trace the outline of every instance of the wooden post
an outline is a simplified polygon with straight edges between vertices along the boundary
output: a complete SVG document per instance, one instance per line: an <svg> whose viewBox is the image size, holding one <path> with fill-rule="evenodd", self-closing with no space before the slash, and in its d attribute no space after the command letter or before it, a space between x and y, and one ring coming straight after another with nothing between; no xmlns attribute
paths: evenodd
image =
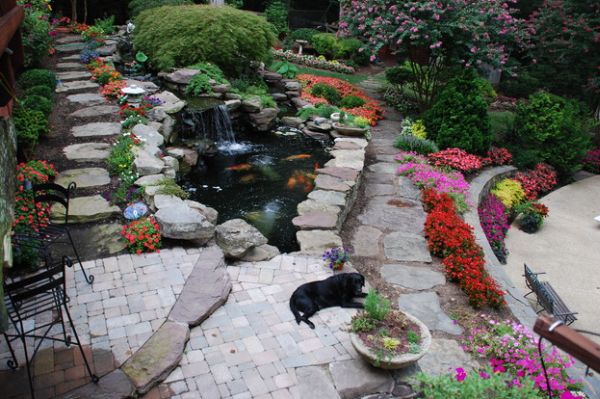
<svg viewBox="0 0 600 399"><path fill-rule="evenodd" d="M534 327L534 331L538 334L566 352L578 359L595 371L600 373L600 345L565 325L561 324L551 332L549 330L555 321L545 316L540 316L536 321Z"/></svg>
<svg viewBox="0 0 600 399"><path fill-rule="evenodd" d="M0 117L6 117L10 115L12 110L12 99L14 92L14 86L16 75L22 66L24 57L22 43L19 29L24 17L24 13L22 7L16 5L15 0L0 0Z"/></svg>

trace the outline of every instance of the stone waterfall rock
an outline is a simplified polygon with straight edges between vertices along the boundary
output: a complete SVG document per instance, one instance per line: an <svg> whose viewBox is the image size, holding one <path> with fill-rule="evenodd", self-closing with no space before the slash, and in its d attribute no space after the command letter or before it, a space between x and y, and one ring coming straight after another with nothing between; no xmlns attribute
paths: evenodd
<svg viewBox="0 0 600 399"><path fill-rule="evenodd" d="M272 127L279 112L278 108L266 108L256 113L249 113L248 115L249 121L252 126L259 131L267 131Z"/></svg>
<svg viewBox="0 0 600 399"><path fill-rule="evenodd" d="M216 227L216 242L223 250L227 258L241 258L252 248L267 244L268 240L257 229L241 219L232 219Z"/></svg>
<svg viewBox="0 0 600 399"><path fill-rule="evenodd" d="M162 236L169 238L189 240L195 240L201 245L205 244L214 237L215 229L215 225L209 222L206 217L190 207L177 198L180 201L176 201L171 205L167 205L161 204L161 208L156 212L155 217L161 228L161 232Z"/></svg>

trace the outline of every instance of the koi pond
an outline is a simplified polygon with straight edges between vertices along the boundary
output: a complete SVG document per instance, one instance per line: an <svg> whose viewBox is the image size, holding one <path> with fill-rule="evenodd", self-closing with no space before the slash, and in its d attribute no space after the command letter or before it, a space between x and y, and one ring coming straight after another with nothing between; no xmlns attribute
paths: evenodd
<svg viewBox="0 0 600 399"><path fill-rule="evenodd" d="M269 132L254 132L236 133L234 142L218 142L216 154L203 157L205 167L191 172L181 182L184 189L190 193L190 198L216 209L219 213L219 223L235 218L242 218L260 230L269 240L269 244L278 247L281 252L292 252L300 249L295 236L297 229L292 225L292 220L297 214L297 205L305 199L314 186L315 169L324 165L331 157L327 151L332 142L322 142L306 136L302 132L289 130L277 131Z"/></svg>

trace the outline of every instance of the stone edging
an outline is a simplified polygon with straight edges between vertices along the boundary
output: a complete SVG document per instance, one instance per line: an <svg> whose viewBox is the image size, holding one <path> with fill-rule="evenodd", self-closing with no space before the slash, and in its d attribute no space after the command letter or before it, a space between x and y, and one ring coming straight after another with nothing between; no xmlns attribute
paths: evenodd
<svg viewBox="0 0 600 399"><path fill-rule="evenodd" d="M467 212L464 216L465 221L473 227L477 242L483 249L486 261L485 266L489 274L500 284L501 288L507 292L505 299L511 311L521 324L533 329L537 315L525 299L522 291L514 285L504 269L506 266L502 265L497 259L482 229L478 215L477 206ZM484 196L488 194L492 186L499 180L513 174L517 169L511 166L502 166L485 170L470 182L469 197L476 200L476 206L480 203ZM586 366L577 360L570 373L574 377L580 379L584 382L584 392L591 398L597 396L597 379L593 379L585 374Z"/></svg>
<svg viewBox="0 0 600 399"><path fill-rule="evenodd" d="M65 399L88 398L122 399L145 394L169 376L171 372L180 362L192 328L198 325L220 307L226 300L232 288L231 280L226 268L223 253L218 247L214 246L203 249L191 273L186 280L184 287L164 322L142 346L117 369L102 377L97 384L89 383L61 397Z"/></svg>

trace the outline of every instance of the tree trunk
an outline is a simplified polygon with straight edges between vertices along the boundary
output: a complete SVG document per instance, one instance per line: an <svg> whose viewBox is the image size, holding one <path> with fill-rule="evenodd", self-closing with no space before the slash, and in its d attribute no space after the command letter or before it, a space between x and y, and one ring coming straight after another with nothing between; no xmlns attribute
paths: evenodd
<svg viewBox="0 0 600 399"><path fill-rule="evenodd" d="M70 0L71 8L71 19L72 23L76 23L77 21L77 0Z"/></svg>
<svg viewBox="0 0 600 399"><path fill-rule="evenodd" d="M86 24L87 24L88 8L88 1L86 0L84 0L84 14L83 23Z"/></svg>

